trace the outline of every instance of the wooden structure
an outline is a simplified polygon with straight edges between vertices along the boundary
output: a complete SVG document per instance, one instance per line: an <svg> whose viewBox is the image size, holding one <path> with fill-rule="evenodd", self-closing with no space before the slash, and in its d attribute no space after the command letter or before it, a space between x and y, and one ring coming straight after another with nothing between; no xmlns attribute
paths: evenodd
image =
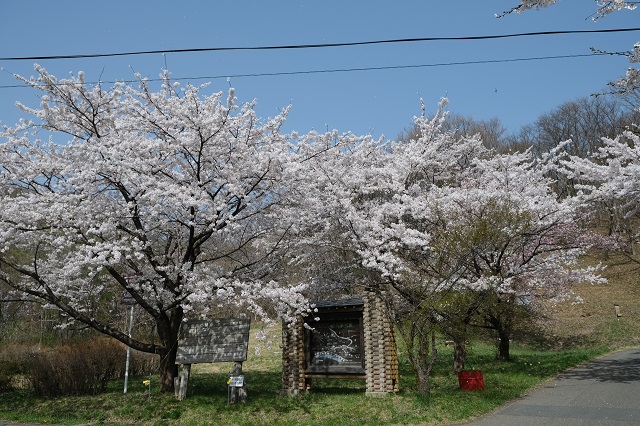
<svg viewBox="0 0 640 426"><path fill-rule="evenodd" d="M385 312L383 302L372 293L367 293L364 298L343 300L334 302L325 301L316 303L318 322L311 318L299 318L296 322L283 326L283 366L282 387L283 393L294 394L311 389L313 378L350 378L366 380L366 395L379 396L398 391L398 363L393 328Z"/></svg>
<svg viewBox="0 0 640 426"><path fill-rule="evenodd" d="M174 385L176 397L181 400L186 398L187 386L191 368L191 364L200 363L227 362L234 361L234 366L230 376L235 377L243 376L242 364L247 358L250 324L250 318L228 318L207 320L185 321L182 325L176 359L176 363L182 366L180 375L176 377ZM247 397L245 380L241 380L242 386L238 387L234 386L230 388L230 402L244 402Z"/></svg>

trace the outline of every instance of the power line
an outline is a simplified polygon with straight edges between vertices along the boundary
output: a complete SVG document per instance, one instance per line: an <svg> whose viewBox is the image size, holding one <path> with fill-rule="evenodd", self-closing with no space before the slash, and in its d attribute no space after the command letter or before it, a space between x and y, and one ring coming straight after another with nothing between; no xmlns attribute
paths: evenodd
<svg viewBox="0 0 640 426"><path fill-rule="evenodd" d="M581 58L611 55L613 53L607 52L596 52L586 54L579 54L548 56L520 58L485 60L465 61L425 64L417 64L386 66L333 69L315 70L274 72L256 73L236 74L190 77L185 77L171 78L175 81L213 80L217 79L228 78L265 77L297 75L348 72L372 71L436 67L470 65L522 62L531 61ZM19 88L30 88L31 86L20 84L21 85L0 85L0 89ZM89 84L113 84L117 81L99 81L97 82L89 82ZM125 79L116 82L127 83L134 83L139 80ZM145 79L149 82L156 82L162 80L157 78L155 79ZM58 83L59 86L65 83Z"/></svg>
<svg viewBox="0 0 640 426"><path fill-rule="evenodd" d="M378 40L354 42L290 45L263 46L241 47L218 47L179 49L156 50L127 52L92 54L55 55L43 56L15 57L0 57L0 61L51 60L108 57L127 56L165 53L177 53L223 51L281 50L294 49L302 49L359 46L368 45L399 43L435 41L465 41L499 39L506 38L553 35L613 33L640 31L640 28L601 29L595 30L576 30L532 32L497 35L466 36L452 37L431 37L396 39Z"/></svg>

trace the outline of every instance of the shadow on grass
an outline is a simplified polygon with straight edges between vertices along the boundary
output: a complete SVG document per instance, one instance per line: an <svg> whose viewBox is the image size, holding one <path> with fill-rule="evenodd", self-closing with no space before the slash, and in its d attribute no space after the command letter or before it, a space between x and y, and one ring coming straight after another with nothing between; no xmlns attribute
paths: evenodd
<svg viewBox="0 0 640 426"><path fill-rule="evenodd" d="M364 379L343 379L321 378L317 378L311 380L311 392L315 394L342 395L365 394L366 390L366 383Z"/></svg>
<svg viewBox="0 0 640 426"><path fill-rule="evenodd" d="M245 377L247 388L248 400L247 404L235 404L230 406L228 403L229 389L227 384L228 374L205 374L192 376L189 381L189 386L185 402L200 405L208 401L218 410L236 410L244 412L274 412L282 414L301 411L309 414L311 404L317 403L308 395L304 394L294 397L283 397L280 392L281 388L281 376L279 372L269 372L259 371L255 372L245 371Z"/></svg>

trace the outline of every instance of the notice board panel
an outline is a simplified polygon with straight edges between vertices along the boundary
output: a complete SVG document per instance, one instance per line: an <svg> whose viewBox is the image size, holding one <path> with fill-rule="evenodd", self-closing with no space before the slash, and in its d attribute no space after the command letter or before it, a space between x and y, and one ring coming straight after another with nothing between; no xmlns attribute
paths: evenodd
<svg viewBox="0 0 640 426"><path fill-rule="evenodd" d="M306 331L308 352L306 357L307 363L305 373L310 374L325 374L358 375L365 374L363 350L363 328L361 312L339 313L331 313L319 314L320 320L309 324L313 329Z"/></svg>
<svg viewBox="0 0 640 426"><path fill-rule="evenodd" d="M183 323L179 339L176 360L176 364L189 364L237 361L241 362L247 360L250 323L250 318L227 318L225 319L216 319L189 321Z"/></svg>

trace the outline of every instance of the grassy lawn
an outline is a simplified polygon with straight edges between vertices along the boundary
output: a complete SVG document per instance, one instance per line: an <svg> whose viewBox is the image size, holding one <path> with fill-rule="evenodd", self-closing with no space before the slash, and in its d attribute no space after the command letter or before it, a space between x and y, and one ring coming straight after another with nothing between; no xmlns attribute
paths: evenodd
<svg viewBox="0 0 640 426"><path fill-rule="evenodd" d="M42 424L149 425L388 425L443 425L458 424L482 415L527 392L562 371L615 349L640 345L640 288L637 284L636 273L631 273L625 268L612 266L606 272L611 283L600 286L586 285L576 290L586 301L580 305L568 303L554 307L553 320L547 326L549 350L535 350L515 342L512 348L512 360L507 362L495 361L495 347L486 343L476 342L471 346L467 360L467 367L484 371L485 391L460 391L456 376L451 372L452 348L439 347L439 358L432 379L432 392L428 398L417 394L414 375L400 347L400 393L382 398L366 397L364 380L314 380L312 392L294 397L281 396L279 330L270 330L273 347L262 346L262 355L252 353L259 343L251 340L249 357L244 366L248 387L249 401L245 404L227 405L227 381L232 364L198 364L193 366L187 399L178 402L172 394L162 394L158 392L156 375L151 378L151 393L143 383L148 377L134 377L129 379L129 393L123 394L123 380L110 382L107 392L91 396L36 398L29 389L0 393L0 419ZM613 304L621 305L623 317L616 318Z"/></svg>
<svg viewBox="0 0 640 426"><path fill-rule="evenodd" d="M537 351L517 347L513 349L513 359L508 362L496 362L494 347L481 343L472 345L467 366L484 371L485 391L462 391L458 389L457 376L450 372L451 349L442 346L436 371L432 379L433 387L431 395L427 399L416 392L415 379L407 361L401 358L400 373L400 393L383 398L366 397L364 380L314 380L312 393L293 397L280 396L280 353L274 351L258 356L250 356L245 365L249 396L247 404L227 405L227 381L231 364L198 364L193 367L187 400L177 401L172 394L157 393L157 377L152 377L150 395L143 381L149 377L130 378L128 394L123 394L123 381L115 381L110 384L108 392L99 395L50 398L36 398L28 391L11 392L0 394L0 419L46 424L84 424L205 425L209 424L232 425L272 424L277 425L344 425L451 424L482 415L514 398L559 372L603 353L604 349L579 349L556 352Z"/></svg>

